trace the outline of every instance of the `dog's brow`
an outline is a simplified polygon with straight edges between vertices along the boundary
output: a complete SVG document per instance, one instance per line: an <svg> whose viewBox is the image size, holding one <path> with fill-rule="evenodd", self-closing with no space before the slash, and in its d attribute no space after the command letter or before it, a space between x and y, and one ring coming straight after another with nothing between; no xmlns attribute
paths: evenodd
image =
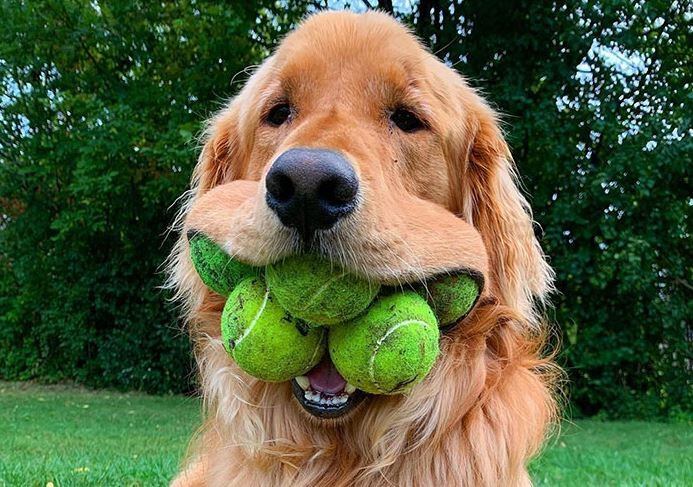
<svg viewBox="0 0 693 487"><path fill-rule="evenodd" d="M386 89L389 94L387 104L390 109L402 106L414 112L430 124L433 119L434 113L433 109L420 82L421 78L413 78L408 76L400 82L396 84L387 83Z"/></svg>
<svg viewBox="0 0 693 487"><path fill-rule="evenodd" d="M260 92L257 105L261 111L267 110L270 107L278 103L284 102L290 99L289 93L285 88L280 80L276 80L266 87Z"/></svg>

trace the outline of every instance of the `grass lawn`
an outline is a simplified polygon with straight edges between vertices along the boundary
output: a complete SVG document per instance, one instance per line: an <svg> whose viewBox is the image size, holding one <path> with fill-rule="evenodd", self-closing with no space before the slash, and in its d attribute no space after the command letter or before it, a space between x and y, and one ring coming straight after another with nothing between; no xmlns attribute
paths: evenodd
<svg viewBox="0 0 693 487"><path fill-rule="evenodd" d="M184 452L187 439L200 420L199 404L195 399L176 396L164 397L106 392L97 392L57 386L47 387L0 383L0 486L46 486L52 483L55 487L62 486L89 485L100 486L166 485L176 471L179 460Z"/></svg>
<svg viewBox="0 0 693 487"><path fill-rule="evenodd" d="M536 486L640 486L655 487L693 486L693 426L689 424L669 424L634 421L630 422L606 422L583 420L570 425L565 424L559 437L550 441L541 456L532 463L531 472Z"/></svg>
<svg viewBox="0 0 693 487"><path fill-rule="evenodd" d="M0 486L135 485L165 485L175 472L189 436L199 421L199 406L197 400L178 396L168 397L88 391L76 388L55 386L50 387L0 382ZM580 421L564 427L560 437L551 441L543 455L532 464L531 468L536 484L544 486L676 486L693 485L693 429L692 425L637 422L615 422Z"/></svg>

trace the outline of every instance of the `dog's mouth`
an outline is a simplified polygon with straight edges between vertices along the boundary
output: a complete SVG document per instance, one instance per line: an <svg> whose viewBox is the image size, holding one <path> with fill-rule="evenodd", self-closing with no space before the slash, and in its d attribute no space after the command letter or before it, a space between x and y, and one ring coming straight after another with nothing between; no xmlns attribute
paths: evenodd
<svg viewBox="0 0 693 487"><path fill-rule="evenodd" d="M357 389L346 381L337 370L328 355L326 353L322 361L305 375L292 379L292 390L295 397L304 410L316 417L324 419L337 418L346 414L355 407L366 397L366 393Z"/></svg>

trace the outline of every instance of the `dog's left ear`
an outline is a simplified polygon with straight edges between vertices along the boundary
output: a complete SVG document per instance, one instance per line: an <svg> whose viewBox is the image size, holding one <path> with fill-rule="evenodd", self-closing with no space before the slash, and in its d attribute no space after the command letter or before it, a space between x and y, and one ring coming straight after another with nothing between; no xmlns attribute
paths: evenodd
<svg viewBox="0 0 693 487"><path fill-rule="evenodd" d="M518 178L509 148L504 138L496 114L479 95L465 85L462 96L463 112L467 118L463 128L463 141L458 141L457 156L464 160L457 160L453 194L459 195L454 210L477 228L483 239L489 255L492 292L505 304L518 310L528 317L532 316L533 303L535 299L542 300L552 287L553 273L546 260L534 233L531 210L527 201L518 187Z"/></svg>

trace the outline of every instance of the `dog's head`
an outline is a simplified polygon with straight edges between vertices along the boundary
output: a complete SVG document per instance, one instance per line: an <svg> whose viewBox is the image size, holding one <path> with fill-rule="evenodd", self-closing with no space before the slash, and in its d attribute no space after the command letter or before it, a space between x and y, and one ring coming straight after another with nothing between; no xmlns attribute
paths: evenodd
<svg viewBox="0 0 693 487"><path fill-rule="evenodd" d="M255 72L238 95L209 124L206 141L194 176L193 195L185 214L185 229L206 234L239 260L261 266L303 251L318 253L366 279L388 285L406 285L449 272L468 271L482 282L481 307L505 306L530 327L533 320L533 299L545 295L551 275L534 236L527 205L517 188L510 155L494 112L462 78L425 49L407 30L383 13L342 13L317 14L302 24ZM188 261L186 241L182 237L173 279L188 302L195 339L204 344L201 361L207 392L230 419L242 408L257 407L258 423L271 423L269 408L288 417L303 408L315 414L315 408L302 399L291 401L289 384L263 384L237 371L218 343L222 299L203 287ZM471 386L455 376L457 370L473 365L461 363L454 347L480 347L496 326L507 326L485 318L479 308L443 340L441 357L432 374L406 397L373 397L360 406L370 414L400 408L408 409L408 418L436 409L455 410L451 391ZM241 382L238 403L223 389L238 388ZM356 402L345 404L344 413Z"/></svg>

